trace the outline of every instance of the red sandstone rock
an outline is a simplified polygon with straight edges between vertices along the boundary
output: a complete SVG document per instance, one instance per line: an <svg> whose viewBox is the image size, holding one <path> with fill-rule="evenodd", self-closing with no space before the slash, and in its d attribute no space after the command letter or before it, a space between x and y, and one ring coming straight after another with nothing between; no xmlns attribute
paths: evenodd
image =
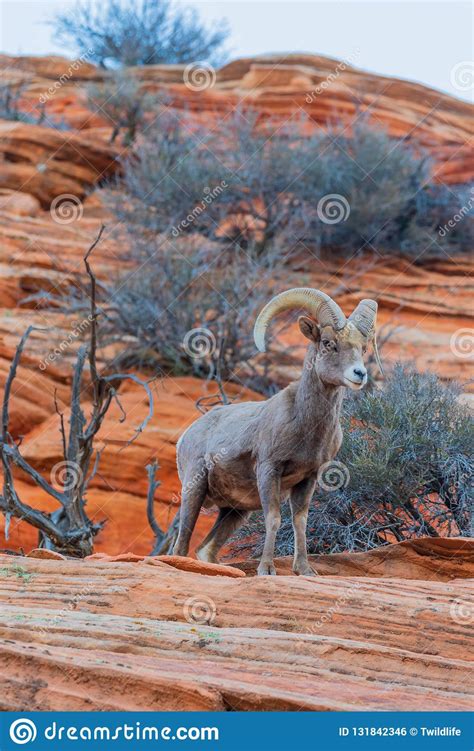
<svg viewBox="0 0 474 751"><path fill-rule="evenodd" d="M180 570L211 576L227 576L237 578L245 576L244 571L234 567L226 565L209 563L187 557L183 557L171 555L162 555L144 559L144 563L154 564L157 560Z"/></svg>
<svg viewBox="0 0 474 751"><path fill-rule="evenodd" d="M27 555L28 558L44 559L55 560L66 560L66 557L56 551L46 549L42 548L37 548L30 551Z"/></svg>
<svg viewBox="0 0 474 751"><path fill-rule="evenodd" d="M64 76L70 76L72 80L91 80L103 77L97 67L86 60L72 60L58 55L38 56L9 56L1 53L0 58L0 66L2 70L18 70L31 73L37 76L54 82Z"/></svg>
<svg viewBox="0 0 474 751"><path fill-rule="evenodd" d="M334 576L391 577L431 581L447 581L465 577L474 578L474 542L465 538L422 538L377 548L371 551L349 554L345 553L328 555L313 555L309 557L313 568L321 576ZM276 560L277 574L292 575L292 557L285 557ZM258 561L249 560L244 562L233 564L249 575L256 575Z"/></svg>
<svg viewBox="0 0 474 751"><path fill-rule="evenodd" d="M40 205L38 200L32 195L26 192L20 192L5 188L1 188L0 191L0 212L8 211L7 212L22 216L36 216L40 210Z"/></svg>
<svg viewBox="0 0 474 751"><path fill-rule="evenodd" d="M471 665L465 657L472 632L464 616L472 602L472 580L460 577L452 582L444 581L452 568L426 548L426 571L431 563L432 581L352 576L229 578L181 571L163 563L153 566L95 561L58 561L0 556L0 675L3 710L367 710L468 710L472 706L469 683ZM473 542L465 539L466 547L472 552ZM461 577L473 575L467 566Z"/></svg>
<svg viewBox="0 0 474 751"><path fill-rule="evenodd" d="M323 127L337 115L344 124L350 124L356 114L367 109L375 122L384 126L390 135L397 138L409 136L411 140L423 144L431 153L436 163L435 178L449 184L469 182L474 176L474 160L470 146L472 110L468 103L420 84L361 71L345 62L316 55L292 54L283 56L273 55L237 59L217 71L215 85L204 91L192 91L183 83L184 66L157 65L130 69L149 91L156 92L164 88L176 107L194 111L197 118L207 125L210 120L228 112L239 104L258 108L263 117L276 117L286 121L297 107L307 112L311 122ZM27 111L35 108L41 95L47 95L46 108L49 117L63 119L73 127L86 130L106 123L87 109L83 93L84 81L102 80L110 74L84 62L74 71L74 62L58 57L45 58L0 56L4 76L21 76L30 84L24 98L29 104ZM50 85L60 78L63 83L52 91Z"/></svg>
<svg viewBox="0 0 474 751"><path fill-rule="evenodd" d="M104 553L98 553L98 552L93 554L86 557L85 560L89 561L90 560L107 560L111 557Z"/></svg>
<svg viewBox="0 0 474 751"><path fill-rule="evenodd" d="M471 628L465 616L471 606L473 542L461 539L423 539L353 555L311 556L319 578L292 577L290 558L276 561L279 578L254 578L255 560L230 566L168 556L148 557L154 540L146 518L146 464L155 456L161 465L154 513L163 528L175 514L180 490L175 464L175 440L198 414L194 403L210 386L193 378L167 378L156 384L156 413L148 429L128 449L123 448L148 409L143 391L127 383L121 389L121 401L132 420L122 424L114 406L99 435L104 448L102 465L87 494L88 512L95 521L108 521L96 540L96 553L83 563L37 548L37 531L13 518L8 541L0 530L0 547L29 552L29 557L0 555L0 708L5 710L166 709L256 710L299 709L470 709L468 661L464 658ZM47 477L61 458L58 427L52 406L54 392L67 415L72 363L77 342L42 368L52 349L71 335L72 317L42 308L31 296L73 285L83 270L82 258L101 222L114 223L93 186L117 171L119 148L109 146L110 128L86 107L83 82L109 75L85 63L68 77L71 63L63 58L0 58L1 81L20 80L28 85L21 106L34 113L41 95L47 93L46 116L66 122L83 133L2 121L0 125L0 388L4 384L15 346L29 323L51 329L33 333L20 365L11 405L11 430L29 461ZM134 72L150 93L165 88L176 108L186 108L207 127L239 103L257 108L262 118L288 119L298 105L308 113L307 132L337 115L349 125L358 107L369 110L393 138L406 136L426 147L435 161L434 178L447 183L467 182L474 175L474 165L469 145L470 105L419 85L364 73L326 58L307 55L236 60L218 71L214 88L192 93L183 83L183 66L151 66ZM384 360L410 359L446 378L467 378L469 362L452 352L451 338L459 329L472 328L472 260L463 256L415 266L397 257L361 271L360 257L340 264L328 259L296 258L276 276L281 287L300 280L327 290L340 289L338 301L348 313L361 297L376 297L380 304L379 323L399 328L382 352ZM298 375L303 349L294 326L273 344L282 351L274 369L281 385ZM107 236L94 253L94 269L101 280L130 264L121 239ZM68 192L81 199L82 212L69 224L58 224L48 211L53 197ZM58 505L21 476L16 487L23 501L50 512ZM213 515L202 513L193 536L191 552L209 530ZM227 390L238 399L256 398L251 392L232 386ZM294 358L284 357L289 344L299 344ZM65 74L67 80L49 95L52 84Z"/></svg>
<svg viewBox="0 0 474 751"><path fill-rule="evenodd" d="M101 560L109 562L118 562L137 563L143 561L143 556L138 555L131 553L124 553L114 556L101 555ZM88 557L88 561L89 559L92 557Z"/></svg>
<svg viewBox="0 0 474 751"><path fill-rule="evenodd" d="M118 151L113 146L92 140L83 136L38 125L6 121L0 121L0 158L4 160L0 174L0 188L7 188L33 194L45 209L49 209L53 199L59 195L72 194L78 199L83 199L87 191L100 179L104 179L117 173L119 166L117 159Z"/></svg>

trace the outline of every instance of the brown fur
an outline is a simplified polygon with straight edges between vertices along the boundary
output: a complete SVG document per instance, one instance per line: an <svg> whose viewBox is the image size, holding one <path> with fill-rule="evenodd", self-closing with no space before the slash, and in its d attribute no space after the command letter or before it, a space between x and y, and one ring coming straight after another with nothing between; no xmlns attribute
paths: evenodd
<svg viewBox="0 0 474 751"><path fill-rule="evenodd" d="M342 331L336 332L329 326L321 330L312 318L304 316L299 319L301 331L310 341L300 379L267 400L216 407L193 423L179 440L177 448L178 471L183 487L179 534L174 550L174 554L187 555L190 538L202 506L216 506L221 510L217 522L198 550L198 557L215 562L218 551L229 535L250 511L262 507L265 515L266 531L265 547L259 567L259 574L274 574L273 555L275 538L280 522L280 503L289 495L292 512L295 540L294 570L301 574L313 574L307 559L305 534L308 505L314 490L319 467L335 457L341 445L340 413L345 386L362 387L367 379L362 357L367 341L350 322Z"/></svg>

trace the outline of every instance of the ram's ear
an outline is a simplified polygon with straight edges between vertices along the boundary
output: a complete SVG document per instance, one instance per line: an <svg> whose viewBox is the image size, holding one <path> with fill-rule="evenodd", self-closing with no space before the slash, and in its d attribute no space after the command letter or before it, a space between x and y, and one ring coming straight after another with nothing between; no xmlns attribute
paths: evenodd
<svg viewBox="0 0 474 751"><path fill-rule="evenodd" d="M315 320L308 316L301 316L298 318L298 322L301 333L308 339L316 344L318 344L320 340L320 328Z"/></svg>

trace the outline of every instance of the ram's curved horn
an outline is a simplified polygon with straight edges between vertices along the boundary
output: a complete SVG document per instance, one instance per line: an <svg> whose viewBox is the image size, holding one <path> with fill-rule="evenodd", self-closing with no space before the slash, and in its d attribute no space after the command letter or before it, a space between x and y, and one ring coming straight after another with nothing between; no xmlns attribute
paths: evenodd
<svg viewBox="0 0 474 751"><path fill-rule="evenodd" d="M363 299L357 306L351 314L348 320L353 323L358 330L368 339L372 339L375 332L376 319L378 306L376 301L369 299Z"/></svg>
<svg viewBox="0 0 474 751"><path fill-rule="evenodd" d="M273 318L282 311L298 308L304 308L322 326L330 325L337 330L342 329L347 323L346 318L340 307L325 293L319 290L311 288L294 288L281 293L272 298L262 310L258 316L254 328L254 339L257 347L261 352L265 351L265 336L268 326Z"/></svg>
<svg viewBox="0 0 474 751"><path fill-rule="evenodd" d="M384 373L379 354L377 343L375 330L378 305L376 301L369 299L363 299L358 305L350 316L348 320L353 323L356 327L367 339L372 341L374 350L375 359L382 375L384 375Z"/></svg>
<svg viewBox="0 0 474 751"><path fill-rule="evenodd" d="M375 359L378 367L382 376L384 377L385 375L379 354L377 342L376 333L374 332L372 343L373 343L374 353Z"/></svg>

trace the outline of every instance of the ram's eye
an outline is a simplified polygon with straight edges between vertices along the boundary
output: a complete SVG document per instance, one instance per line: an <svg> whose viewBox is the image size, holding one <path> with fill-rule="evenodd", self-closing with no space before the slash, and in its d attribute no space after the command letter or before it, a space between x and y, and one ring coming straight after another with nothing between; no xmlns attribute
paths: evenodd
<svg viewBox="0 0 474 751"><path fill-rule="evenodd" d="M324 340L322 341L323 347L324 349L330 351L336 351L337 347L335 342L331 340Z"/></svg>

